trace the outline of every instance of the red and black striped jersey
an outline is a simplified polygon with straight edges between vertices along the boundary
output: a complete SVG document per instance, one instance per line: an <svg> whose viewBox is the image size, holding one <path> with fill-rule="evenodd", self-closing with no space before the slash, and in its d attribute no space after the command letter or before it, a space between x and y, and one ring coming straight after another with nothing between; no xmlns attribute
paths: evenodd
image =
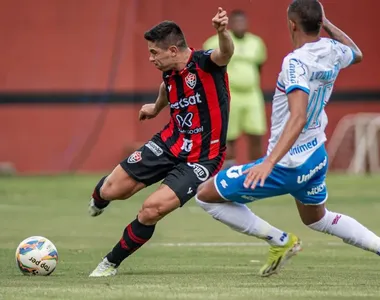
<svg viewBox="0 0 380 300"><path fill-rule="evenodd" d="M163 77L169 102L171 118L170 121L161 132L161 137L163 141L168 147L173 155L184 161L191 162L195 162L212 159L225 153L226 147L226 138L228 125L230 96L228 78L226 67L221 67L215 64L210 57L212 50L206 51L193 51L190 58L185 68L181 71L169 71L163 73Z"/></svg>

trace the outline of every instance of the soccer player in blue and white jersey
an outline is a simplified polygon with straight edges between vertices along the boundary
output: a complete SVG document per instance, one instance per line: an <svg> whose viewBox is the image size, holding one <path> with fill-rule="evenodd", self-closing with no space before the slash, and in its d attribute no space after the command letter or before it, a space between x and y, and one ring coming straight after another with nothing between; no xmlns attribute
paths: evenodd
<svg viewBox="0 0 380 300"><path fill-rule="evenodd" d="M362 60L362 53L352 40L343 32L326 19L322 6L317 0L293 0L288 9L288 25L295 50L285 57L277 82L277 86L273 101L271 135L266 156L250 164L235 166L220 172L198 188L196 200L201 207L216 219L239 232L266 240L270 245L270 253L267 261L260 271L261 276L269 276L277 272L288 259L301 249L301 242L293 233L287 233L272 226L254 214L245 204L257 200L286 194L290 194L295 198L301 219L311 229L339 237L346 243L380 254L380 238L351 217L328 210L325 205L327 198L327 190L325 179L328 167L328 157L324 144L326 140L325 131L327 116L324 109L330 98L336 78L341 70ZM332 38L320 38L320 31L322 27Z"/></svg>

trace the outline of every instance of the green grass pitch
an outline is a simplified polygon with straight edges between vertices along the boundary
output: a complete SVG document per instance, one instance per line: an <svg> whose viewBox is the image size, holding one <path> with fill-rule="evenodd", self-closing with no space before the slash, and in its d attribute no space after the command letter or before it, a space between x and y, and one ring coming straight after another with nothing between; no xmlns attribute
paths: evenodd
<svg viewBox="0 0 380 300"><path fill-rule="evenodd" d="M269 278L260 278L257 273L267 254L268 247L260 240L239 234L217 222L195 205L193 200L161 221L152 240L123 263L117 276L113 278L88 278L89 274L120 237L125 225L135 217L143 200L155 187L147 189L129 200L114 202L103 215L93 219L86 214L89 197L100 176L77 176L38 177L0 177L0 299L73 299L77 300L96 299L202 299L206 300L259 299L292 299L380 299L380 258L374 254L348 246L336 238L311 231L303 225L299 219L293 200L288 196L265 200L249 205L254 212L276 226L299 235L304 242L304 250L290 262L280 274ZM380 202L379 191L380 177L363 177L330 175L327 182L329 189L328 209L351 215L376 232L380 234ZM14 255L16 247L21 240L31 235L41 235L50 239L58 247L59 259L57 269L50 277L35 277L23 276L16 267Z"/></svg>

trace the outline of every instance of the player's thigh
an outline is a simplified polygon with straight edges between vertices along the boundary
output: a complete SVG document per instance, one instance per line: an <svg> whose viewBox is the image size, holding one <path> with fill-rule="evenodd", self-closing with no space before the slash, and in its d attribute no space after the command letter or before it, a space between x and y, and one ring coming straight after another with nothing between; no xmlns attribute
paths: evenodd
<svg viewBox="0 0 380 300"><path fill-rule="evenodd" d="M181 163L176 166L167 176L164 180L163 183L170 187L175 193L180 201L180 205L182 206L195 196L196 193L199 186L220 170L220 169L223 164L224 158L222 157L218 157L208 161L196 163Z"/></svg>
<svg viewBox="0 0 380 300"><path fill-rule="evenodd" d="M265 134L267 130L266 117L265 105L264 100L262 93L257 91L257 92L250 93L246 95L246 101L244 113L240 116L242 129L245 133L250 135L261 136Z"/></svg>
<svg viewBox="0 0 380 300"><path fill-rule="evenodd" d="M179 207L180 207L181 203L178 197L174 191L170 187L165 184L161 184L158 189L147 198L144 202L139 212L138 217L139 221L143 224L148 225L153 225L165 216Z"/></svg>
<svg viewBox="0 0 380 300"><path fill-rule="evenodd" d="M168 173L171 170L175 167L175 163L174 158L165 147L166 147L160 139L159 137L155 136L148 142L133 153L126 159L121 162L120 165L125 172L133 179L137 182L144 184L145 186L149 186L162 180Z"/></svg>
<svg viewBox="0 0 380 300"><path fill-rule="evenodd" d="M257 186L254 190L244 187L244 181L246 177L245 171L255 165L261 163L263 159L262 158L250 164L234 166L218 173L214 178L214 185L221 198L228 201L243 203L247 203L288 193L285 182L286 182L286 173L285 175L275 168L273 170L266 180L264 186Z"/></svg>

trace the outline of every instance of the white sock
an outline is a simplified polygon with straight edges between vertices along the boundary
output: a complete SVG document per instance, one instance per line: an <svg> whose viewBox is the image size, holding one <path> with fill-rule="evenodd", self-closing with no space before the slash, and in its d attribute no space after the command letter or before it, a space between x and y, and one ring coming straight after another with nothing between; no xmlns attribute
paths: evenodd
<svg viewBox="0 0 380 300"><path fill-rule="evenodd" d="M326 213L324 217L317 222L310 225L309 226L311 229L329 234L336 236L340 238L346 243L360 248L366 250L376 253L380 255L380 238L371 231L354 219L348 216L342 214L331 212L326 209Z"/></svg>
<svg viewBox="0 0 380 300"><path fill-rule="evenodd" d="M231 202L217 203L207 203L200 200L196 197L196 202L207 212L214 218L228 226L232 229L239 232L265 240L271 245L281 246L287 243L289 234L274 227L254 214L246 205Z"/></svg>

